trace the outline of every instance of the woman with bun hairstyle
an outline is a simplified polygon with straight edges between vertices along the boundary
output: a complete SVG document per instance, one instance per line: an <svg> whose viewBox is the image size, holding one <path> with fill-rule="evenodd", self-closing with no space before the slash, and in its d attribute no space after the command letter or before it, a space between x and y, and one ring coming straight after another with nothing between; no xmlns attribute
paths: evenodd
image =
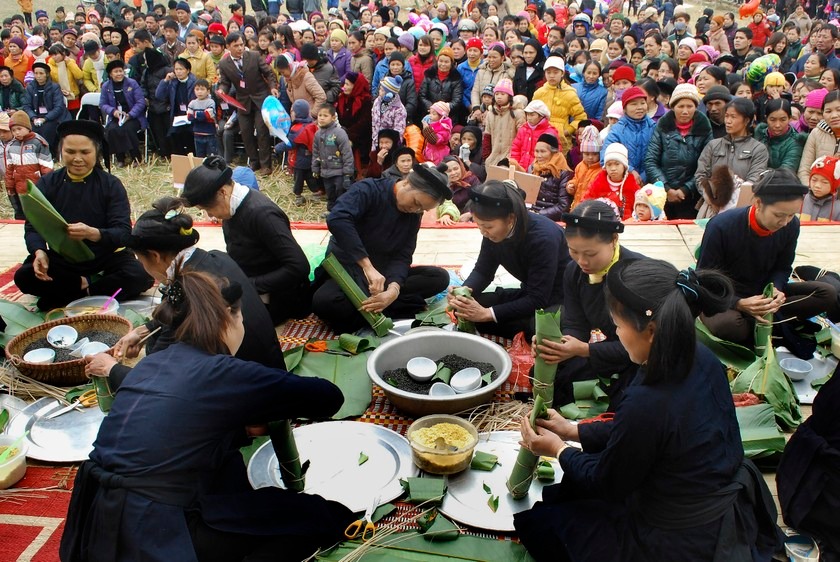
<svg viewBox="0 0 840 562"><path fill-rule="evenodd" d="M78 470L60 548L60 558L65 561L142 559L152 562L212 560L276 560L299 561L344 539L343 531L355 516L344 506L315 495L272 487L252 489L239 448L244 440L246 427L302 417L315 420L336 414L344 401L340 390L331 382L318 378L302 378L277 368L235 358L246 336L240 305L243 287L176 264L168 275L163 300L154 312L153 319L172 328L173 344L142 359L123 382L99 431L89 458Z"/></svg>
<svg viewBox="0 0 840 562"><path fill-rule="evenodd" d="M534 316L536 309L557 310L563 302L563 274L570 260L563 229L547 217L529 212L525 205L524 196L514 182L491 180L470 189L469 211L483 237L481 248L474 268L462 285L472 290L472 299L449 293L448 300L458 318L474 322L479 332L512 337L523 330L529 338L534 334ZM497 288L492 292L483 292L493 280L500 265L521 282L521 287L516 289Z"/></svg>
<svg viewBox="0 0 840 562"><path fill-rule="evenodd" d="M182 197L188 206L201 208L209 215L221 221L226 245L226 251L247 276L264 302L275 326L291 318L303 318L309 314L311 302L308 259L291 233L289 218L281 208L263 193L233 181L233 172L222 157L214 156L205 159L202 165L192 170L186 177Z"/></svg>
<svg viewBox="0 0 840 562"><path fill-rule="evenodd" d="M193 218L182 210L183 202L178 198L166 197L155 202L152 209L142 214L134 225L128 245L149 275L164 285L175 268L204 272L240 285L242 289L241 305L245 335L243 343L235 355L242 360L253 361L272 367L286 369L273 323L253 283L228 254L219 250L206 251L197 247L199 233L193 226ZM175 328L152 320L131 331L116 344L114 356L105 353L96 355L87 367L89 373L109 376L112 388L116 390L132 369L119 363L115 357L137 357L140 351L139 342L150 333L160 327L161 331L146 341L146 356L164 349L175 342Z"/></svg>
<svg viewBox="0 0 840 562"><path fill-rule="evenodd" d="M660 560L665 552L681 552L687 560L769 560L781 543L773 500L760 472L744 455L734 406L725 370L715 355L696 341L694 322L699 313L713 314L726 309L733 294L732 284L721 273L700 269L679 271L666 261L648 260L624 260L612 266L606 278L604 296L620 342L638 371L615 412L605 449L595 456L570 446L570 424L552 409L547 420L538 420L536 432L524 416L521 426L522 444L536 455L558 457L564 473L562 483L545 488L542 501L514 516L515 527L523 544L537 561Z"/></svg>

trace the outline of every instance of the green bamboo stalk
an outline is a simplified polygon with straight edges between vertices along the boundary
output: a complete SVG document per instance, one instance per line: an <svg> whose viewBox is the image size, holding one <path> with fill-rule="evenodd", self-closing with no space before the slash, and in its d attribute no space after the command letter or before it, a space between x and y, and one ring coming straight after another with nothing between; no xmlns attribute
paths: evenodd
<svg viewBox="0 0 840 562"><path fill-rule="evenodd" d="M475 334L476 332L476 328L474 322L462 319L456 315L457 320L456 327L457 331L466 333ZM453 295L464 297L470 299L474 299L471 289L467 287L462 286L460 287L455 287L452 291Z"/></svg>
<svg viewBox="0 0 840 562"><path fill-rule="evenodd" d="M754 330L755 350L756 356L760 357L765 354L767 346L772 344L771 340L773 328L772 324L773 320L773 313L766 313L763 318L768 322L764 324L756 321ZM772 282L766 285L763 292L763 298L773 298L774 286Z"/></svg>
<svg viewBox="0 0 840 562"><path fill-rule="evenodd" d="M297 492L302 492L305 487L305 475L309 462L302 465L290 421L286 419L269 423L269 436L278 461L279 470L286 489Z"/></svg>
<svg viewBox="0 0 840 562"><path fill-rule="evenodd" d="M382 313L371 313L360 309L362 304L368 297L353 279L335 256L333 253L325 257L321 264L324 269L337 283L345 295L362 315L374 331L378 337L384 337L393 327L393 321Z"/></svg>
<svg viewBox="0 0 840 562"><path fill-rule="evenodd" d="M527 496L539 461L538 457L525 447L521 447L507 483L507 487L511 495L516 499L520 499ZM547 417L547 407L541 396L535 396L534 406L531 412L529 421L533 429L536 429L536 420Z"/></svg>

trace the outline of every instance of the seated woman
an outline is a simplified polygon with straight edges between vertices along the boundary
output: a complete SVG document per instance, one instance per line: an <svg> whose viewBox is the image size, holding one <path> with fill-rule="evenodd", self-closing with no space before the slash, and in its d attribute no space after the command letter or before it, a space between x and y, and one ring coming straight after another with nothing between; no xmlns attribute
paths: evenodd
<svg viewBox="0 0 840 562"><path fill-rule="evenodd" d="M125 63L120 59L115 59L106 65L106 72L109 78L102 86L100 101L100 109L106 116L105 136L111 150L115 154L118 169L124 167L127 155L130 159L131 164L136 166L141 162L138 133L148 126L146 119L146 102L139 84L125 75Z"/></svg>
<svg viewBox="0 0 840 562"><path fill-rule="evenodd" d="M13 111L23 109L23 100L25 93L23 85L15 78L14 73L11 68L4 66L0 66L0 110L11 113Z"/></svg>
<svg viewBox="0 0 840 562"><path fill-rule="evenodd" d="M801 224L797 217L808 189L801 184L794 173L786 169L768 170L753 187L754 201L752 206L730 210L713 217L706 226L701 244L698 268L713 269L723 272L733 280L736 298L730 308L712 316L704 315L702 321L714 335L722 339L749 346L753 343L755 322L766 323L765 314L773 314L776 321L795 317L803 321L823 312L836 313L837 293L831 285L821 282L789 282ZM764 286L772 282L774 286L774 296L770 298L763 297Z"/></svg>
<svg viewBox="0 0 840 562"><path fill-rule="evenodd" d="M678 272L672 265L660 260L625 260L612 267L606 279L606 299L619 338L633 363L642 365L616 411L605 450L595 455L570 447L557 431L559 414L551 410L549 420L538 420L536 432L524 417L521 427L523 445L537 455L558 456L564 475L561 483L544 489L542 501L514 516L515 527L523 544L537 561L661 560L666 553L678 553L683 560L718 560L716 553L726 552L725 560L769 560L778 545L775 506L760 472L744 456L733 402L724 367L710 351L695 341L694 318L700 310L708 315L724 310L732 296L732 285L720 274L703 270Z"/></svg>
<svg viewBox="0 0 840 562"><path fill-rule="evenodd" d="M58 155L58 140L57 129L58 125L72 119L66 105L64 96L59 85L51 80L50 75L51 70L49 65L43 62L36 62L31 66L34 78L25 88L22 108L29 116L33 125L33 131L43 137L50 146L50 150L54 157Z"/></svg>
<svg viewBox="0 0 840 562"><path fill-rule="evenodd" d="M641 259L645 256L620 246L619 235L625 228L611 205L599 200L586 200L579 205L570 213L564 214L566 241L572 261L566 269L563 280L564 308L561 318L563 338L559 343L547 341L534 349L549 364L558 363L555 384L554 404L559 407L574 401L573 382L601 378L609 379L614 373L620 376L606 390L610 396L611 410L617 405L624 389L634 376L636 369L618 339L605 299L603 279L615 264L630 259ZM599 449L595 444L584 438L582 430L580 440L586 451ZM602 429L607 424L585 424L580 429ZM598 438L603 448L604 440Z"/></svg>
<svg viewBox="0 0 840 562"><path fill-rule="evenodd" d="M155 310L154 318L174 329L176 341L167 348L141 360L122 384L109 413L101 425L92 452L77 474L60 551L62 560L88 560L90 552L108 560L144 559L149 561L198 560L303 560L318 549L342 540L344 527L354 519L348 508L313 495L274 488L251 489L238 447L247 426L300 417L321 418L336 413L344 399L334 384L319 378L301 378L281 370L231 357L243 342L244 330L239 301L241 286L229 285L220 290L221 281L197 271L182 271L176 267L161 305Z"/></svg>
<svg viewBox="0 0 840 562"><path fill-rule="evenodd" d="M196 206L222 222L227 252L248 277L265 304L275 325L292 318L301 318L309 315L311 300L308 259L291 233L290 222L285 212L264 194L235 182L232 178L233 171L220 156L205 158L202 165L194 169L186 177L182 197L189 206Z"/></svg>
<svg viewBox="0 0 840 562"><path fill-rule="evenodd" d="M822 560L840 560L840 520L837 516L840 510L840 418L836 415L840 407L840 376L836 369L833 375L818 392L813 403L812 415L796 430L786 446L777 470L776 481L784 522L802 533L806 533L819 541Z"/></svg>
<svg viewBox="0 0 840 562"><path fill-rule="evenodd" d="M396 181L392 178L366 179L358 182L338 200L327 220L327 225L332 235L326 253L334 254L363 291L371 296L363 302L362 308L370 312L382 312L391 318L411 318L425 307L425 299L445 290L449 281L449 274L441 268L426 266L410 267L423 212L434 208L451 197L446 175L429 165L418 164L405 180ZM364 326L365 321L334 280L320 266L315 272L315 290L312 301L312 311L339 333L352 332Z"/></svg>
<svg viewBox="0 0 840 562"><path fill-rule="evenodd" d="M572 179L573 174L567 163L565 156L560 152L558 139L550 134L544 134L539 137L535 147L534 162L528 172L543 178L536 201L531 210L549 218L555 222L561 220L563 213L569 210L572 198L567 189L568 182Z"/></svg>
<svg viewBox="0 0 840 562"><path fill-rule="evenodd" d="M473 271L464 282L464 286L472 289L473 299L450 294L448 299L458 318L474 322L479 332L511 337L523 330L530 339L534 332L534 317L536 309L557 310L563 302L563 275L570 258L563 230L547 217L530 213L526 208L524 197L514 183L491 180L470 190L470 212L484 239ZM521 282L521 287L515 289L497 288L492 292L483 292L492 282L500 265Z"/></svg>
<svg viewBox="0 0 840 562"><path fill-rule="evenodd" d="M413 149L407 146L402 146L394 151L394 157L393 155L394 164L384 171L382 175L383 178L392 178L398 181L407 178L408 174L412 171L414 166L417 162L416 155Z"/></svg>
<svg viewBox="0 0 840 562"><path fill-rule="evenodd" d="M461 215L463 221L470 221L470 215L467 210L469 203L469 193L471 188L480 184L480 180L472 173L458 156L454 155L443 157L442 164L446 164L446 172L449 179L449 183L452 194L452 202L458 209Z"/></svg>
<svg viewBox="0 0 840 562"><path fill-rule="evenodd" d="M203 272L240 284L242 288L241 306L245 337L235 356L246 361L254 361L270 367L285 369L285 364L273 323L253 283L228 254L218 250L206 251L196 247L199 237L198 231L193 228L193 218L188 214L179 212L182 203L179 199L168 197L156 201L152 209L140 216L134 226L128 245L145 269L158 283L165 284L176 267L186 270ZM160 332L150 337L146 344L146 355L165 349L176 341L175 328L152 320L131 331L116 344L114 356L105 353L97 354L87 368L87 372L109 377L112 388L116 390L132 369L119 363L115 357L137 357L140 351L139 342L160 326Z"/></svg>
<svg viewBox="0 0 840 562"><path fill-rule="evenodd" d="M47 246L47 242L28 221L25 225L25 240L29 256L15 274L15 283L21 292L39 297L38 306L41 310L51 310L88 295L112 295L119 289L118 301L131 300L150 287L153 281L130 251L125 250L131 231L129 202L125 188L119 179L101 169L100 160L103 156L104 135L101 125L91 121L80 120L61 123L57 132L62 160L66 166L39 178L37 186L68 224L67 237L73 240L83 241L94 254L94 259L75 264Z"/></svg>

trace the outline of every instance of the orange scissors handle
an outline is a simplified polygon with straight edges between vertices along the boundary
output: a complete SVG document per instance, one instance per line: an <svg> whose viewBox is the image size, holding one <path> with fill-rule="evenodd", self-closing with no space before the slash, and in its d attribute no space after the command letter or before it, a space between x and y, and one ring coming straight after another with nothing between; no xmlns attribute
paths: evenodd
<svg viewBox="0 0 840 562"><path fill-rule="evenodd" d="M356 521L355 521L348 526L345 532L345 537L349 539L355 539L359 538L363 541L369 541L375 536L375 525L371 522L365 519L361 519Z"/></svg>
<svg viewBox="0 0 840 562"><path fill-rule="evenodd" d="M85 392L79 396L79 404L85 407L91 407L97 405L97 401L98 402L95 390L92 389Z"/></svg>
<svg viewBox="0 0 840 562"><path fill-rule="evenodd" d="M306 351L315 352L324 352L328 350L326 341L314 341L312 342L306 343L304 347Z"/></svg>

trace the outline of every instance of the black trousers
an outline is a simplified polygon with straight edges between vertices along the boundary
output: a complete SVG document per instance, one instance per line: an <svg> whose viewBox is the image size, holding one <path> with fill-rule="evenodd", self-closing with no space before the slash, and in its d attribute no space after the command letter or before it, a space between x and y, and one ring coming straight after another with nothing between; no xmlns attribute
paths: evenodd
<svg viewBox="0 0 840 562"><path fill-rule="evenodd" d="M90 295L111 295L121 288L118 300L123 301L133 299L152 286L153 280L130 251L124 250L108 256L98 267L96 271L90 270L90 266L70 264L51 251L47 251L50 261L48 272L53 281L42 281L36 278L32 264L34 257L30 255L15 274L14 281L21 292L39 297L38 308L42 310L49 310L62 307L74 300ZM81 290L81 276L88 277L90 284L87 290Z"/></svg>
<svg viewBox="0 0 840 562"><path fill-rule="evenodd" d="M354 332L368 324L343 293L338 285L320 266L316 272L316 288L312 301L312 311L322 320L328 324L338 333ZM417 266L410 268L407 278L396 301L383 311L385 315L391 318L412 318L426 307L425 299L433 296L446 289L449 283L449 274L442 268L431 266ZM360 268L354 266L348 270L365 294L369 294L367 282Z"/></svg>
<svg viewBox="0 0 840 562"><path fill-rule="evenodd" d="M312 291L310 283L307 278L306 282L297 287L281 289L270 294L269 303L265 304L267 309L275 326L280 324L292 318L299 319L304 318L310 314L312 307Z"/></svg>
<svg viewBox="0 0 840 562"><path fill-rule="evenodd" d="M259 108L262 102L250 111L252 112L247 113L243 111L239 111L239 124L243 143L251 165L252 169L256 170L260 169L271 170L272 165L271 161L272 157L271 134L261 115ZM254 136L255 128L257 134Z"/></svg>
<svg viewBox="0 0 840 562"><path fill-rule="evenodd" d="M167 134L169 127L169 117L168 113L155 113L149 112L148 117L150 135L157 149L159 156L164 157L169 157L172 152Z"/></svg>
<svg viewBox="0 0 840 562"><path fill-rule="evenodd" d="M529 342L535 332L535 319L533 311L526 317L513 319L503 323L492 322L476 323L477 330L481 333L496 335L512 339L518 332L525 332L525 337ZM493 292L485 292L474 296L475 300L484 307L488 308L520 298L522 294L522 289L503 288L499 287ZM545 310L553 312L559 309L560 305L558 304L546 308Z"/></svg>

